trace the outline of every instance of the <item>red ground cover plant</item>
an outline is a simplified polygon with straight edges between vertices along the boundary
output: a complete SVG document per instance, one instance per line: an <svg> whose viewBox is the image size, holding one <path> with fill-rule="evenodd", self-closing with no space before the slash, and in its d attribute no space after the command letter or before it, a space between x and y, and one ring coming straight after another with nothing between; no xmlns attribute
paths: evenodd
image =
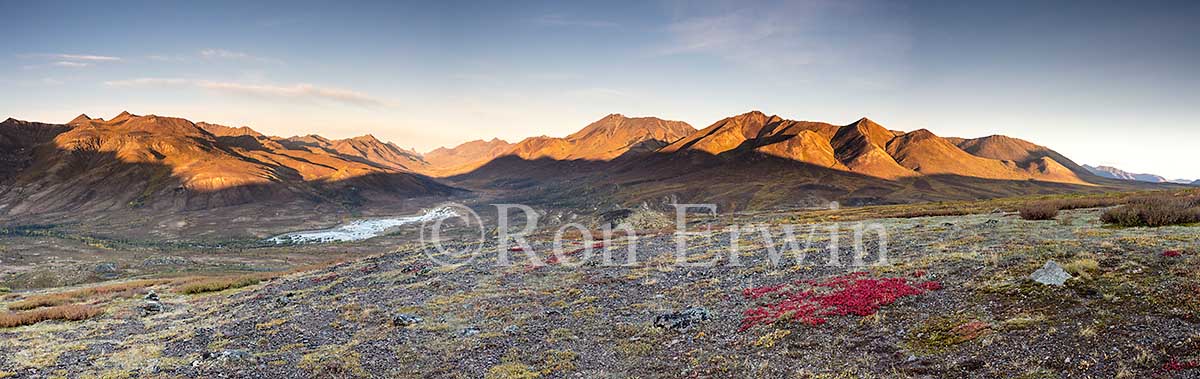
<svg viewBox="0 0 1200 379"><path fill-rule="evenodd" d="M1200 361L1181 361L1173 357L1171 360L1164 364L1163 369L1165 371L1171 372L1174 371L1180 371L1200 367Z"/></svg>
<svg viewBox="0 0 1200 379"><path fill-rule="evenodd" d="M830 278L823 281L803 280L776 285L745 289L742 296L751 300L765 300L759 305L745 311L739 332L761 325L767 325L783 321L789 321L811 326L824 324L829 316L869 316L875 313L882 307L893 303L900 298L917 295L942 288L940 283L932 281L912 283L904 277L882 278L870 278L868 272L857 272Z"/></svg>
<svg viewBox="0 0 1200 379"><path fill-rule="evenodd" d="M1183 255L1182 251L1176 250L1170 250L1163 252L1162 256L1167 257L1179 257Z"/></svg>

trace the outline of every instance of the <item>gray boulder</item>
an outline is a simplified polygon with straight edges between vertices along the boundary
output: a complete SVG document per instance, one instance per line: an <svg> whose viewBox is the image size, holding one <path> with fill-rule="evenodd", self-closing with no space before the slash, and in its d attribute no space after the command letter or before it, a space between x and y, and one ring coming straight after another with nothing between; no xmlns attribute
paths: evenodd
<svg viewBox="0 0 1200 379"><path fill-rule="evenodd" d="M701 307L692 307L679 312L661 314L655 317L654 325L659 328L675 330L685 330L698 323L709 320L713 317L711 312L705 308Z"/></svg>
<svg viewBox="0 0 1200 379"><path fill-rule="evenodd" d="M409 314L405 314L401 313L403 314L398 314L392 317L392 325L399 327L407 327L419 323L424 322L422 318L418 316Z"/></svg>
<svg viewBox="0 0 1200 379"><path fill-rule="evenodd" d="M1056 262L1051 260L1046 262L1045 265L1031 274L1031 279L1038 283L1046 285L1061 286L1068 280L1073 277L1063 269L1063 267Z"/></svg>

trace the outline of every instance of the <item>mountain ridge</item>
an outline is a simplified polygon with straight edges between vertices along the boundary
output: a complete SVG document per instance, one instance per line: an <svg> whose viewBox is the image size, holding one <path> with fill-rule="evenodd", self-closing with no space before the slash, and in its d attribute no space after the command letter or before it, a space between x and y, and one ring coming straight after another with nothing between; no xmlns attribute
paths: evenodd
<svg viewBox="0 0 1200 379"><path fill-rule="evenodd" d="M1071 192L1131 185L1097 176L1051 149L1016 138L998 135L970 139L939 136L924 128L909 132L888 129L866 117L844 125L813 121L795 121L756 110L724 118L698 131L685 122L610 114L564 137L531 137L512 143L496 138L476 140L419 154L369 135L333 140L314 134L282 138L263 134L247 126L235 127L153 115L139 116L125 111L108 120L81 115L62 125L33 123L9 119L0 130L0 146L6 147L7 170L0 172L0 215L80 208L98 210L131 207L162 209L198 209L290 199L357 204L373 197L447 196L463 188L505 191L534 188L541 193L565 190L606 193L614 202L703 191L699 198L751 209L776 204L771 198L793 196L849 199L856 203L880 203L989 197L1006 194Z"/></svg>

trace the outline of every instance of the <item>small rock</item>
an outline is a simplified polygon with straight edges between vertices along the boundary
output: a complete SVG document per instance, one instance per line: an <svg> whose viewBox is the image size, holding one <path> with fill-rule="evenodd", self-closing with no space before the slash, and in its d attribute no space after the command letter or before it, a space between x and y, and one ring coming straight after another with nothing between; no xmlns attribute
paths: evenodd
<svg viewBox="0 0 1200 379"><path fill-rule="evenodd" d="M100 278L105 279L115 279L119 277L119 272L117 264L108 262L99 264L95 267L94 271Z"/></svg>
<svg viewBox="0 0 1200 379"><path fill-rule="evenodd" d="M216 353L211 353L205 352L201 357L205 360L212 360L222 364L238 363L253 362L255 358L249 353L243 350L226 350Z"/></svg>
<svg viewBox="0 0 1200 379"><path fill-rule="evenodd" d="M141 308L143 317L152 314L161 312L164 310L164 306L158 301L147 301Z"/></svg>
<svg viewBox="0 0 1200 379"><path fill-rule="evenodd" d="M986 363L984 361L977 359L970 359L960 363L960 367L961 367L966 371L977 371L985 367Z"/></svg>
<svg viewBox="0 0 1200 379"><path fill-rule="evenodd" d="M144 300L148 301L152 301L156 302L160 301L159 297L156 293L155 291L151 290L145 295Z"/></svg>
<svg viewBox="0 0 1200 379"><path fill-rule="evenodd" d="M419 323L424 322L422 318L418 316L409 314L398 314L392 317L392 325L400 327L407 327Z"/></svg>
<svg viewBox="0 0 1200 379"><path fill-rule="evenodd" d="M985 226L994 226L999 224L999 221L994 219L989 219L982 224Z"/></svg>
<svg viewBox="0 0 1200 379"><path fill-rule="evenodd" d="M474 336L480 334L480 330L475 327L470 327L463 329L459 334L463 337L467 337Z"/></svg>
<svg viewBox="0 0 1200 379"><path fill-rule="evenodd" d="M692 307L680 312L661 314L655 317L654 324L656 327L674 330L685 330L698 323L712 318L712 313L704 307Z"/></svg>
<svg viewBox="0 0 1200 379"><path fill-rule="evenodd" d="M1046 262L1044 266L1031 274L1031 279L1039 283L1047 285L1062 286L1067 280L1073 277L1068 273L1056 262L1051 260Z"/></svg>
<svg viewBox="0 0 1200 379"><path fill-rule="evenodd" d="M509 325L502 330L506 334L514 334L518 332L519 328L515 325Z"/></svg>
<svg viewBox="0 0 1200 379"><path fill-rule="evenodd" d="M294 294L290 292L276 298L275 301L276 305L280 307L286 306L292 303L292 298Z"/></svg>

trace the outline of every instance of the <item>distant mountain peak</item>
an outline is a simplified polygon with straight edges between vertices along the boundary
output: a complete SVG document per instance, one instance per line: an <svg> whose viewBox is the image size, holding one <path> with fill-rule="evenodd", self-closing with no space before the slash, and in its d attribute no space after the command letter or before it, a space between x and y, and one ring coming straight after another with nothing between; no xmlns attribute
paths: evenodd
<svg viewBox="0 0 1200 379"><path fill-rule="evenodd" d="M1163 177L1152 174L1147 174L1133 173L1122 170L1115 167L1102 165L1098 166L1084 165L1083 167L1094 174L1103 177L1114 179L1129 180L1156 183L1163 183L1169 181Z"/></svg>
<svg viewBox="0 0 1200 379"><path fill-rule="evenodd" d="M860 138L866 142L881 149L885 149L889 141L896 136L892 132L871 120L865 117L863 117L851 124L845 126L840 129L835 137L835 147L844 141Z"/></svg>
<svg viewBox="0 0 1200 379"><path fill-rule="evenodd" d="M922 129L915 130L904 134L903 137L908 138L910 142L915 142L928 139L936 138L939 137L927 129L922 128Z"/></svg>
<svg viewBox="0 0 1200 379"><path fill-rule="evenodd" d="M872 125L882 127L877 123L869 118L864 116L854 122L853 124L858 125Z"/></svg>
<svg viewBox="0 0 1200 379"><path fill-rule="evenodd" d="M726 118L728 120L738 122L760 122L758 121L767 122L765 120L777 117L779 116L769 116L761 111L757 110L752 110L745 113L733 116Z"/></svg>
<svg viewBox="0 0 1200 379"><path fill-rule="evenodd" d="M371 134L365 134L363 135L350 138L350 140L374 143L381 143L383 142Z"/></svg>
<svg viewBox="0 0 1200 379"><path fill-rule="evenodd" d="M81 114L76 117L67 123L69 125L73 125L86 122L94 120L92 118L85 114Z"/></svg>
<svg viewBox="0 0 1200 379"><path fill-rule="evenodd" d="M663 140L668 142L686 135L695 130L685 122L664 120L654 117L629 117L613 113L586 126L582 129L564 138L568 141L596 140L591 143L600 143L599 138L608 139L615 139L619 142L633 143L647 138Z"/></svg>
<svg viewBox="0 0 1200 379"><path fill-rule="evenodd" d="M127 111L122 111L121 113L109 120L109 122L120 122L128 120L136 117L138 116L134 115Z"/></svg>

